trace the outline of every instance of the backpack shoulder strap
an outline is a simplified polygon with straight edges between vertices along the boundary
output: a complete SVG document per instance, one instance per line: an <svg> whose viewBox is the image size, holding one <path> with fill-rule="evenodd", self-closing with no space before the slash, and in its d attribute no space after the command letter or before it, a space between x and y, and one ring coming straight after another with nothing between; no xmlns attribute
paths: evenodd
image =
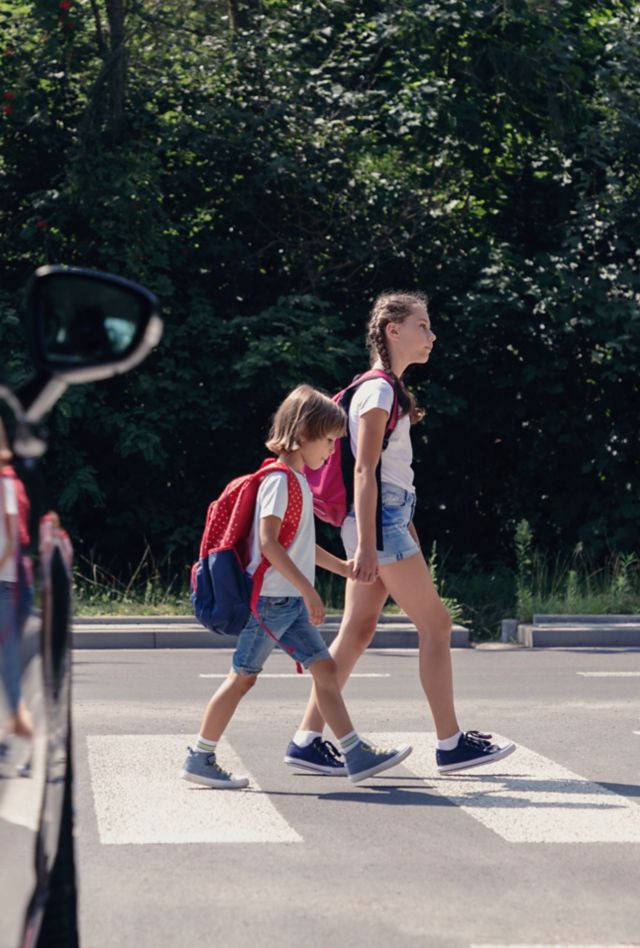
<svg viewBox="0 0 640 948"><path fill-rule="evenodd" d="M371 379L382 378L390 384L393 390L393 401L386 428L383 444L383 451L387 447L390 436L397 424L399 415L399 402L396 379L385 370L381 369L372 368L354 378L350 384L343 390L344 394L350 393L345 401L343 398L343 406L348 411L351 400L355 391L362 383Z"/></svg>
<svg viewBox="0 0 640 948"><path fill-rule="evenodd" d="M288 466L281 462L268 459L261 465L259 472L271 473L273 471L281 471L286 474L288 482L288 503L281 524L278 540L286 550L291 544L299 527L302 510L302 490L295 474ZM266 571L271 565L263 555L260 563L253 575L250 604L251 612L257 615L257 604Z"/></svg>
<svg viewBox="0 0 640 948"><path fill-rule="evenodd" d="M286 549L291 544L299 526L302 510L302 490L294 471L284 463L274 459L267 459L261 464L257 474L265 474L280 471L286 474L288 483L288 498L287 507L282 520L279 537L279 541Z"/></svg>

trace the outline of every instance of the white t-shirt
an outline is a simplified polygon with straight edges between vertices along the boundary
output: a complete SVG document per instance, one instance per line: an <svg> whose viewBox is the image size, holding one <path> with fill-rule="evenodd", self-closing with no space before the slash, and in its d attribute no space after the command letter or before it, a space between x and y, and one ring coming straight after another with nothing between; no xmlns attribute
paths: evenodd
<svg viewBox="0 0 640 948"><path fill-rule="evenodd" d="M251 559L247 572L252 576L261 561L259 541L259 520L268 516L276 516L283 520L286 511L288 500L288 481L286 473L277 471L265 477L258 491L254 520L250 536ZM294 471L302 492L302 511L297 532L287 552L297 567L313 586L315 580L315 526L313 514L313 497L305 476ZM260 595L275 597L301 597L300 591L271 566L265 573Z"/></svg>
<svg viewBox="0 0 640 948"><path fill-rule="evenodd" d="M14 552L0 567L0 582L17 582L18 513L17 494L15 484L12 478L0 476L0 487L3 491L4 504L0 508L0 558L4 556L7 551L7 545L12 543ZM5 511L8 516L13 533L13 537L7 537L6 532L6 522Z"/></svg>
<svg viewBox="0 0 640 948"><path fill-rule="evenodd" d="M410 419L408 414L399 418L387 445L381 456L381 481L409 491L414 492L414 473L412 467L413 454L410 432ZM358 430L360 417L374 408L382 408L389 416L392 410L394 393L391 384L381 377L364 381L357 389L351 401L349 412L349 427L352 453L356 456Z"/></svg>

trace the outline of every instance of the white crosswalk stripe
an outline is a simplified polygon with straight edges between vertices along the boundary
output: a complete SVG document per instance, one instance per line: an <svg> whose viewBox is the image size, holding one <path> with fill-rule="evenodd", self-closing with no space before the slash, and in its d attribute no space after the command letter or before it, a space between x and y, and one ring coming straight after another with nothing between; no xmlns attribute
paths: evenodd
<svg viewBox="0 0 640 948"><path fill-rule="evenodd" d="M190 737L181 735L96 735L87 737L91 780L100 839L105 844L266 843L303 843L302 838L279 813L252 776L249 790L218 791L197 787L179 779L179 773ZM220 743L220 758L226 768L236 773L248 774L242 762L224 738Z"/></svg>
<svg viewBox="0 0 640 948"><path fill-rule="evenodd" d="M619 677L640 677L640 671L595 671L593 672L575 672L578 676L591 678L602 677L608 678Z"/></svg>
<svg viewBox="0 0 640 948"><path fill-rule="evenodd" d="M299 674L295 672L291 673L261 673L258 680L271 679L294 679L306 681L308 684L311 676L308 674ZM390 673L353 673L349 679L372 679L391 678ZM201 673L198 677L206 679L226 679L229 673Z"/></svg>
<svg viewBox="0 0 640 948"><path fill-rule="evenodd" d="M612 944L592 943L585 944L563 943L528 943L524 944L496 943L472 943L469 948L630 948L628 943L625 945L621 943Z"/></svg>
<svg viewBox="0 0 640 948"><path fill-rule="evenodd" d="M402 765L418 776L423 776L428 784L476 820L510 843L640 843L640 805L566 769L548 758L520 745L513 755L494 764L453 775L438 775L435 763L435 734L417 733L377 733L370 738L383 747L405 742L413 744L414 752ZM496 743L503 743L508 739L494 734Z"/></svg>

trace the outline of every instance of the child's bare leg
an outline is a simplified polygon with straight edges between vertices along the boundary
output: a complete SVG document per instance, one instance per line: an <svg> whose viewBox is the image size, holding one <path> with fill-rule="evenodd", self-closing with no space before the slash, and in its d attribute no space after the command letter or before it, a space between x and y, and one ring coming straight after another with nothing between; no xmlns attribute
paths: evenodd
<svg viewBox="0 0 640 948"><path fill-rule="evenodd" d="M309 669L313 676L319 706L324 719L337 736L341 750L344 755L347 774L353 782L358 782L392 767L404 760L411 752L411 746L405 745L388 750L373 747L362 741L354 729L343 701L338 681L336 665L332 658L315 662Z"/></svg>
<svg viewBox="0 0 640 948"><path fill-rule="evenodd" d="M406 559L380 568L380 575L388 592L414 623L419 635L419 671L421 683L430 706L438 738L447 739L459 731L454 704L450 638L452 625L450 615L437 594L428 567L422 554L417 554Z"/></svg>
<svg viewBox="0 0 640 948"><path fill-rule="evenodd" d="M373 584L367 585L349 580L346 584L344 613L338 634L331 645L330 650L337 669L337 678L340 689L344 687L356 663L370 643L375 633L380 613L388 596L386 589L380 580ZM315 682L299 730L322 732L325 722L318 703Z"/></svg>
<svg viewBox="0 0 640 948"><path fill-rule="evenodd" d="M230 671L226 679L210 700L204 714L200 731L200 735L208 741L217 742L221 737L245 694L252 688L257 679L257 675L239 675L234 671Z"/></svg>

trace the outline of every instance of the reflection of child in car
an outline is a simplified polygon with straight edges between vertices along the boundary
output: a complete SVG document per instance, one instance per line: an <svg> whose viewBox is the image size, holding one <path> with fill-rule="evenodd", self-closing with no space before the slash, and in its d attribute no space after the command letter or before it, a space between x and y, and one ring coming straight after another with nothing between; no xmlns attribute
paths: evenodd
<svg viewBox="0 0 640 948"><path fill-rule="evenodd" d="M29 543L28 524L29 504L24 487L9 463L12 458L4 426L0 420L0 669L4 694L0 699L0 715L4 716L2 708L6 701L8 712L6 722L2 722L2 737L13 735L30 739L34 733L30 714L21 695L21 669L20 646L21 622L24 618L22 606L30 591L30 578L22 567L23 551Z"/></svg>

